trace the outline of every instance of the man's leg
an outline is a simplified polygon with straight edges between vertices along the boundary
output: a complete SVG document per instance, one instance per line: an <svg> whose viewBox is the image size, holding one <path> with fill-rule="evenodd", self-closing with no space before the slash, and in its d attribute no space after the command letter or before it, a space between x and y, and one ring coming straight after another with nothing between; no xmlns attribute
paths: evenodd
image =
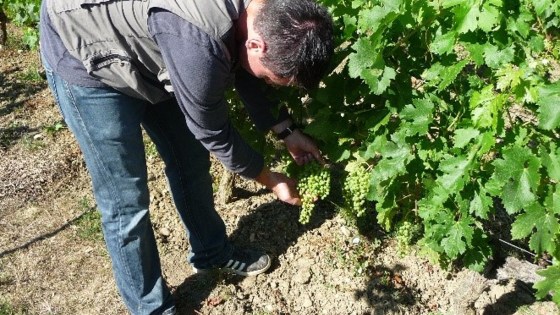
<svg viewBox="0 0 560 315"><path fill-rule="evenodd" d="M187 230L191 249L189 260L196 268L207 268L219 265L231 257L233 248L228 242L224 222L215 210L213 198L212 179L209 172L210 166L209 153L194 136L187 127L184 116L175 101L169 101L159 104L148 106L143 124L144 128L153 140L166 165L165 169L173 199L179 214Z"/></svg>
<svg viewBox="0 0 560 315"><path fill-rule="evenodd" d="M113 270L117 285L125 303L133 314L174 314L173 300L163 279L155 240L148 212L149 198L144 150L140 125L145 113L146 104L109 88L87 88L71 85L55 74L45 65L48 81L66 122L78 141L92 179L95 197L102 216L102 226L107 247L112 260Z"/></svg>

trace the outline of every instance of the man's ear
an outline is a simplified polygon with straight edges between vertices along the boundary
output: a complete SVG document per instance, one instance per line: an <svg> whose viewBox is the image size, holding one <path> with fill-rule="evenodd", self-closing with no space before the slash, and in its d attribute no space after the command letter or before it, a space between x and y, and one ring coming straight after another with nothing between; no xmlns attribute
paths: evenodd
<svg viewBox="0 0 560 315"><path fill-rule="evenodd" d="M266 51L266 45L262 39L256 38L251 38L246 41L245 44L246 47L249 52L255 54L259 55L263 55Z"/></svg>

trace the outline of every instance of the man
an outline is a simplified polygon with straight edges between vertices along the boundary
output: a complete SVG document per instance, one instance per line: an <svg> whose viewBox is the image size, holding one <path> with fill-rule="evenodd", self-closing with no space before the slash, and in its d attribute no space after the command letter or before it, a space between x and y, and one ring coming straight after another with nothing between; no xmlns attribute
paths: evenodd
<svg viewBox="0 0 560 315"><path fill-rule="evenodd" d="M127 307L134 314L174 314L174 303L162 276L159 258L148 212L149 199L143 141L141 131L142 126L154 142L166 166L165 170L177 210L187 229L190 246L189 262L197 269L224 268L241 275L255 275L266 271L271 264L268 255L255 250L237 248L228 242L224 224L214 209L208 151L212 152L227 168L245 177L254 179L274 192L280 200L296 205L300 203L295 181L280 173L270 171L264 164L262 156L249 147L232 126L228 117L224 93L233 82L255 124L263 131L271 130L281 138L297 163L303 164L315 159L322 163L320 152L312 140L294 127L285 108L275 118L269 109L277 104L266 97L260 83L308 88L317 86L333 52L332 23L327 11L310 0L182 0L174 1L44 0L41 12L41 52L50 87L66 121L79 143L92 179L95 198L102 217L102 226L117 285Z"/></svg>

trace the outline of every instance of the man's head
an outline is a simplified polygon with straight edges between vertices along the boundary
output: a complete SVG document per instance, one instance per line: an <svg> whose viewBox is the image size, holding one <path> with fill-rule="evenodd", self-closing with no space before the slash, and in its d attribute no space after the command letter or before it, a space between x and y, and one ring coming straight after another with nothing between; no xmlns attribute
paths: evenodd
<svg viewBox="0 0 560 315"><path fill-rule="evenodd" d="M250 37L246 44L247 49L260 49L259 61L270 74L260 76L271 83L282 85L293 85L309 89L315 88L326 71L334 49L332 20L326 9L312 0L263 0L253 22L252 28L260 37L261 42L252 42Z"/></svg>

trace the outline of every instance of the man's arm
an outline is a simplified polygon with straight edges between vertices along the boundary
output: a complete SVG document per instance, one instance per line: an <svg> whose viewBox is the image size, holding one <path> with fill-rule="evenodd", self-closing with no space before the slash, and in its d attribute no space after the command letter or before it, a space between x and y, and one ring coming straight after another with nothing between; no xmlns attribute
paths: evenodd
<svg viewBox="0 0 560 315"><path fill-rule="evenodd" d="M301 203L296 188L295 182L281 173L272 172L265 166L262 156L255 151L242 139L229 120L227 104L224 99L224 92L229 84L227 79L230 74L229 64L219 46L205 34L191 24L168 12L159 11L150 18L149 23L152 34L160 47L169 72L175 95L186 118L187 124L197 139L225 165L230 170L241 175L255 180L273 191L280 200L295 205Z"/></svg>
<svg viewBox="0 0 560 315"><path fill-rule="evenodd" d="M228 107L224 98L225 90L229 87L231 80L230 65L220 45L208 35L193 25L173 14L165 11L156 11L151 14L149 21L150 30L159 46L171 80L175 95L185 116L189 128L196 138L229 169L236 173L249 178L257 178L264 166L264 158L247 144L232 125L228 115Z"/></svg>

